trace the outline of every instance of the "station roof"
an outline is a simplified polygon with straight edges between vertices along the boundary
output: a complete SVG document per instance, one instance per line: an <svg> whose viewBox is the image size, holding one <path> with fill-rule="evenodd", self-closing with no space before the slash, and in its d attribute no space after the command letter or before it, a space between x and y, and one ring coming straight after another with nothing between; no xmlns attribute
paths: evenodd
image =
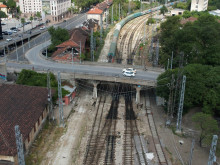
<svg viewBox="0 0 220 165"><path fill-rule="evenodd" d="M15 134L15 130L14 129L15 125L19 125L22 136L24 142L28 138L29 134L34 127L39 118L42 114L47 104L48 91L47 88L20 85L2 84L0 86L0 124L0 155L9 156L15 156L17 153Z"/></svg>
<svg viewBox="0 0 220 165"><path fill-rule="evenodd" d="M102 14L103 12L103 10L97 8L93 8L91 9L86 13L89 14Z"/></svg>

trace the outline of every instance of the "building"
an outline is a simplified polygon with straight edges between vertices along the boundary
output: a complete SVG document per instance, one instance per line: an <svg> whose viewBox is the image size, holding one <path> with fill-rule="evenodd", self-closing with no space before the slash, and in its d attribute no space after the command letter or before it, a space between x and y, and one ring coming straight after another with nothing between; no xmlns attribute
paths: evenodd
<svg viewBox="0 0 220 165"><path fill-rule="evenodd" d="M0 130L0 162L4 161L4 163L8 164L12 163L17 165L17 149L16 144L15 133L14 129L15 125L19 125L23 140L24 152L27 153L31 145L46 119L48 112L47 104L48 102L48 92L47 88L39 87L34 87L21 85L17 85L1 84L0 87Z"/></svg>
<svg viewBox="0 0 220 165"><path fill-rule="evenodd" d="M86 53L84 52L89 51L90 44L89 41L89 31L86 29L79 27L81 28L74 28L74 29L70 31L70 39L64 42L57 46L57 51L55 51L52 55L53 60L64 61L72 61L73 58L73 61L79 61L80 49L80 45L81 47L81 53Z"/></svg>
<svg viewBox="0 0 220 165"><path fill-rule="evenodd" d="M63 103L64 101L65 105L69 105L75 97L76 95L76 87L72 87L65 85L63 87L61 87L70 93L63 98Z"/></svg>
<svg viewBox="0 0 220 165"><path fill-rule="evenodd" d="M113 1L114 0L106 0L102 2L97 4L96 6L91 9L87 12L87 19L95 19L99 21L99 26L101 23L100 19L101 21L101 17L102 19L103 23L105 19L106 21L106 18L109 13L109 11L108 10L111 5L112 5Z"/></svg>
<svg viewBox="0 0 220 165"><path fill-rule="evenodd" d="M192 0L191 3L191 11L203 11L207 10L208 6L208 0Z"/></svg>
<svg viewBox="0 0 220 165"><path fill-rule="evenodd" d="M184 19L179 22L183 25L184 25L189 22L193 23L194 22L199 19L195 17L190 17L185 19Z"/></svg>
<svg viewBox="0 0 220 165"><path fill-rule="evenodd" d="M83 22L83 27L85 27L90 31L92 28L94 33L95 32L101 27L98 25L98 20L94 19L89 19Z"/></svg>
<svg viewBox="0 0 220 165"><path fill-rule="evenodd" d="M219 16L220 18L220 10L218 8L217 10L209 11L209 13L215 16Z"/></svg>
<svg viewBox="0 0 220 165"><path fill-rule="evenodd" d="M183 15L183 14L185 10L184 9L180 9L176 8L174 9L172 9L171 12L171 16Z"/></svg>
<svg viewBox="0 0 220 165"><path fill-rule="evenodd" d="M103 20L102 18L103 14L103 10L97 8L94 8L90 9L87 13L87 19L94 19L98 20L99 26L101 24L101 20L100 22L101 18Z"/></svg>
<svg viewBox="0 0 220 165"><path fill-rule="evenodd" d="M48 19L52 21L59 21L67 17L68 13L68 8L72 7L71 6L71 0L52 0L54 1L46 0L19 0L19 4L21 12L29 17L29 16L33 15L32 16L38 12L42 12L41 13L43 19Z"/></svg>
<svg viewBox="0 0 220 165"><path fill-rule="evenodd" d="M0 3L0 10L2 11L7 15L8 14L7 11L7 6L5 5L1 2Z"/></svg>

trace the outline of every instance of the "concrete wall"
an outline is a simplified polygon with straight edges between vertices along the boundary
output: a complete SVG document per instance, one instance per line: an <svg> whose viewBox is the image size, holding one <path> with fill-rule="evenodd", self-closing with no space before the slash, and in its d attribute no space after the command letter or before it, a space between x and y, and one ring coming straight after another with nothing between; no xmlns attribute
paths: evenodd
<svg viewBox="0 0 220 165"><path fill-rule="evenodd" d="M87 14L87 19L95 19L99 21L98 23L100 26L101 15L99 14Z"/></svg>
<svg viewBox="0 0 220 165"><path fill-rule="evenodd" d="M191 3L191 11L203 11L207 10L208 4L208 0L192 0Z"/></svg>

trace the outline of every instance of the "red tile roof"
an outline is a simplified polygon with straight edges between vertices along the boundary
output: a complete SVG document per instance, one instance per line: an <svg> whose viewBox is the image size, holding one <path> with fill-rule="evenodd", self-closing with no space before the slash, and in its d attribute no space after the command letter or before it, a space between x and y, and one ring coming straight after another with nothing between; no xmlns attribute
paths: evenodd
<svg viewBox="0 0 220 165"><path fill-rule="evenodd" d="M42 115L47 103L48 92L47 88L39 87L35 87L20 85L16 85L2 84L0 87L0 125L0 155L11 156L15 156L17 153L14 126L19 125L22 136L24 142L28 138L29 134L41 115Z"/></svg>
<svg viewBox="0 0 220 165"><path fill-rule="evenodd" d="M193 22L197 20L199 18L193 17L189 17L189 18L181 20L180 24L181 23L182 24L186 24L188 22Z"/></svg>
<svg viewBox="0 0 220 165"><path fill-rule="evenodd" d="M86 13L89 14L102 14L103 12L104 11L97 8L93 8L91 9Z"/></svg>
<svg viewBox="0 0 220 165"><path fill-rule="evenodd" d="M0 8L7 8L7 6L3 4L0 4Z"/></svg>
<svg viewBox="0 0 220 165"><path fill-rule="evenodd" d="M66 41L61 44L55 47L60 47L58 48L65 47L79 47L79 45L73 41L71 40L67 40L69 41Z"/></svg>

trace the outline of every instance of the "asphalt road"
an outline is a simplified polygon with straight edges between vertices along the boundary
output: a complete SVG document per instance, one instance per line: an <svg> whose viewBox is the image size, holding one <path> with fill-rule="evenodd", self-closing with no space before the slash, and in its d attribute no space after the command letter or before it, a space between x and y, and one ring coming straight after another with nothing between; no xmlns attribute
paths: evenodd
<svg viewBox="0 0 220 165"><path fill-rule="evenodd" d="M123 77L122 72L122 68L104 66L100 66L92 65L94 66L89 65L79 64L80 63L68 64L59 63L52 61L46 60L41 54L40 56L40 52L42 49L50 44L50 40L46 42L36 46L31 49L26 53L26 57L28 60L30 64L12 63L7 63L7 67L25 69L31 69L34 67L35 70L40 71L45 71L49 69L52 71L56 72L61 71L59 72L70 73L78 73L96 75L100 75L114 77ZM149 71L137 70L137 73L135 77L131 77L134 79L151 80L156 80L156 79L160 73L161 72Z"/></svg>
<svg viewBox="0 0 220 165"><path fill-rule="evenodd" d="M31 40L25 44L24 45L24 49L21 45L20 47L16 49L16 44L15 46L15 50L8 55L7 54L7 58L8 60L17 61L26 61L25 57L24 56L25 52L26 52L31 48L44 42L48 40L50 40L50 36L48 32L49 31L42 31L41 30L42 34ZM58 27L65 28L69 30L74 28L75 27L80 26L86 19L86 14L80 14L70 19L65 22L64 22L54 25L54 27ZM9 42L15 42L16 40L12 41Z"/></svg>

